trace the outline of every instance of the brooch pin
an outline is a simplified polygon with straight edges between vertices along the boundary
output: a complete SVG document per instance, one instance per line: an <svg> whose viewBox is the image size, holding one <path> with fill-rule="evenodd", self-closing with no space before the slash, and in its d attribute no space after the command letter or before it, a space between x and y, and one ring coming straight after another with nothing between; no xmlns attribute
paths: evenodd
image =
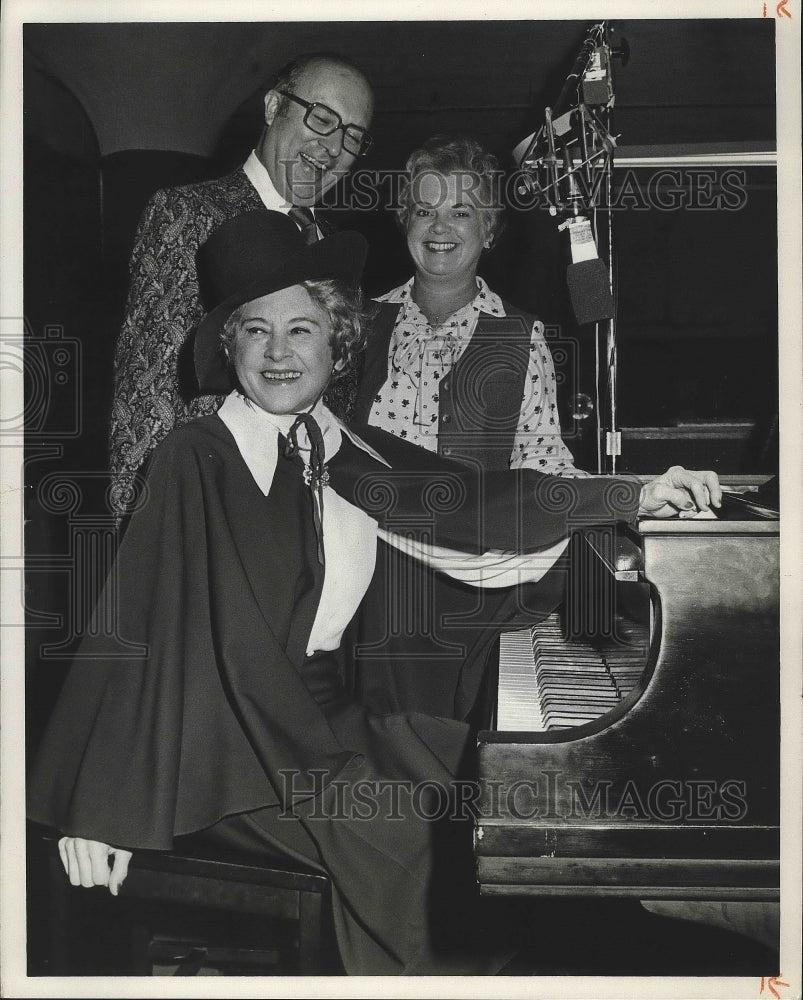
<svg viewBox="0 0 803 1000"><path fill-rule="evenodd" d="M304 467L303 477L306 485L310 486L313 490L325 487L329 484L329 473L328 468L325 464L321 467L317 475L310 465Z"/></svg>

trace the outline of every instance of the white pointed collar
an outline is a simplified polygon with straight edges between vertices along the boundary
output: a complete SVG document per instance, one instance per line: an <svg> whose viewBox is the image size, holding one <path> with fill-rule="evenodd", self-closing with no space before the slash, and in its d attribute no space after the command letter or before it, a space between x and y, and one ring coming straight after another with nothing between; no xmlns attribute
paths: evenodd
<svg viewBox="0 0 803 1000"><path fill-rule="evenodd" d="M287 214L291 206L277 190L266 168L257 156L256 151L253 149L243 166L244 172L257 192L266 209Z"/></svg>
<svg viewBox="0 0 803 1000"><path fill-rule="evenodd" d="M226 399L218 411L218 415L232 434L242 457L262 493L267 496L271 486L278 457L278 433L287 436L298 414L273 414L262 409L236 389ZM356 446L384 465L389 467L389 463L333 414L322 402L318 401L311 412L322 431L326 461L330 460L341 448L343 433ZM299 427L297 437L302 459L308 465L309 443L305 428Z"/></svg>

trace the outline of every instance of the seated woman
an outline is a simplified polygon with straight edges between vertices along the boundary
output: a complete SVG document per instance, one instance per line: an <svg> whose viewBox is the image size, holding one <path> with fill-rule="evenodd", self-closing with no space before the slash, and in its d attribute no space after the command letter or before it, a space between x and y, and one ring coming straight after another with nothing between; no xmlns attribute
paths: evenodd
<svg viewBox="0 0 803 1000"><path fill-rule="evenodd" d="M266 857L290 856L326 871L332 879L337 938L344 967L349 974L491 973L510 955L482 920L471 865L469 817L451 808L472 747L470 728L457 721L418 714L373 715L349 695L341 680L337 655L344 630L370 584L378 545L393 542L394 518L424 523L415 547L423 553L429 536L442 548L477 552L477 564L515 545L536 555L532 578L542 577L565 542L565 510L549 493L550 478L534 473L501 472L478 487L471 472L375 430L366 442L334 418L320 400L333 374L348 365L361 338L359 279L366 246L358 234L339 233L309 247L287 217L258 211L223 224L204 246L202 263L214 282L216 304L198 329L194 357L205 391L231 390L220 411L174 430L155 451L143 504L133 515L109 582L117 597L119 620L116 636L87 636L68 676L31 772L29 817L64 832L58 848L72 884L106 886L116 895L134 849L168 850L189 835ZM604 522L719 502L717 477L675 470L639 492L604 480L578 480L574 511ZM517 496L528 497L527 516L516 517Z"/></svg>
<svg viewBox="0 0 803 1000"><path fill-rule="evenodd" d="M396 216L405 236L416 273L409 281L380 297L381 308L369 337L352 417L379 427L430 450L495 469L529 467L553 475L578 475L571 453L562 440L556 398L554 364L539 320L502 300L477 273L480 256L496 242L503 224L503 207L498 192L501 169L496 158L472 138L434 136L408 157Z"/></svg>

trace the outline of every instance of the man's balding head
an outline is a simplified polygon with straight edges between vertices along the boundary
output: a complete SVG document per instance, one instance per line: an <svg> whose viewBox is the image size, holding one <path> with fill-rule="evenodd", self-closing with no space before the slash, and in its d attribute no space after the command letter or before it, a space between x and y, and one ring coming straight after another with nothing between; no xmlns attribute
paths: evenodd
<svg viewBox="0 0 803 1000"><path fill-rule="evenodd" d="M373 111L373 93L367 78L351 61L339 55L327 53L313 53L300 56L281 70L274 85L265 97L265 126L256 151L278 192L290 203L310 206L318 202L324 193L352 168L361 132L369 128ZM308 104L319 104L338 115L341 124L328 135L322 135L315 129L327 129L327 111L309 110ZM344 147L344 138L351 149Z"/></svg>

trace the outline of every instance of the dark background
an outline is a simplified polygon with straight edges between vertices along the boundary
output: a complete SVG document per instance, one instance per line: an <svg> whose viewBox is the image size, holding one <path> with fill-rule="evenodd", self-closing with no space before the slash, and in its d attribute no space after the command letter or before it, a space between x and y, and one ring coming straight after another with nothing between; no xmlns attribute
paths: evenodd
<svg viewBox="0 0 803 1000"><path fill-rule="evenodd" d="M81 629L110 627L88 615L114 553L114 529L106 503L106 446L114 348L125 301L128 259L139 214L156 188L217 176L244 162L260 133L263 95L277 70L298 51L335 50L353 58L376 86L375 149L356 166L371 171L401 170L409 151L435 132L466 132L480 139L510 169L512 148L544 122L544 107L555 101L591 24L584 21L26 24L24 31L24 288L26 321L26 639L27 749L34 750ZM777 273L775 169L768 166L745 169L746 202L736 211L625 209L612 213L618 300L618 425L625 429L620 469L654 473L675 462L742 476L777 469ZM758 19L612 21L611 44L627 43L630 58L614 62L616 100L611 121L620 146L669 145L682 152L694 144L733 143L745 148L775 149L774 22ZM510 301L541 316L552 333L564 434L580 467L597 469L594 418L578 423L571 419L570 398L579 391L594 395L595 359L592 332L574 324L565 282L568 249L554 219L542 209L508 212L506 237L480 267L494 289ZM368 210L331 209L338 226L361 229L372 246L365 282L369 294L382 293L411 275L406 248L389 210L382 204ZM681 170L681 192L688 198L694 175ZM641 167L636 177L646 187L654 171ZM627 173L616 169L614 191Z"/></svg>
<svg viewBox="0 0 803 1000"><path fill-rule="evenodd" d="M511 150L544 121L544 107L555 103L591 25L580 21L26 24L24 30L24 293L29 335L26 353L26 508L29 746L33 746L115 549L106 498L106 446L114 348L127 289L127 263L139 214L156 188L219 175L244 162L261 129L263 96L279 67L299 51L335 50L355 59L376 86L375 145L358 169L379 172L399 170L411 150L433 133L458 130L478 137L511 169ZM777 463L777 282L775 168L745 169L746 196L738 211L636 209L632 198L611 214L618 295L618 425L625 428L620 470L659 472L674 462L736 474L773 472ZM687 152L691 144L729 143L775 149L774 23L770 20L628 20L609 24L611 45L629 49L629 58L615 60L612 128L621 149L656 144ZM569 398L578 390L594 397L595 359L593 328L574 325L564 277L569 253L555 218L538 208L507 212L507 234L481 267L491 286L511 302L540 314L552 333L564 434L581 468L598 469L594 420L572 421ZM364 210L331 209L339 226L361 229L372 245L365 282L368 293L381 293L411 275L406 247L385 203ZM637 176L646 189L654 170L613 170L613 190ZM688 198L695 174L682 170L679 198ZM678 421L704 424L702 430L677 427Z"/></svg>
<svg viewBox="0 0 803 1000"><path fill-rule="evenodd" d="M24 293L29 335L26 353L26 474L29 745L34 744L115 547L106 501L106 445L114 347L126 295L128 258L137 221L148 197L159 187L220 175L244 161L261 130L263 95L278 68L297 52L330 49L353 57L376 86L375 148L356 166L372 172L400 170L410 151L434 132L461 131L477 136L510 169L512 148L543 123L544 107L555 102L591 25L580 21L27 24L24 29ZM675 462L735 474L773 472L777 464L777 283L775 169L770 166L744 169L745 197L737 211L627 207L611 213L618 296L618 425L625 428L620 469L654 473ZM773 150L775 137L774 23L770 20L630 20L610 23L610 44L629 48L629 58L615 60L612 126L621 150L655 143L686 152L692 144L728 143ZM593 328L575 326L564 280L569 251L554 219L543 209L508 211L506 236L480 268L499 294L542 317L553 335L564 433L580 467L598 468L593 421L573 422L568 401L577 390L594 396ZM332 207L338 225L360 229L372 244L365 289L380 294L412 273L404 242L385 203L360 211ZM626 177L647 186L654 170L613 171L614 196ZM681 170L680 196L689 198L696 174Z"/></svg>
<svg viewBox="0 0 803 1000"><path fill-rule="evenodd" d="M543 123L544 106L554 104L591 25L583 21L397 22L250 24L30 24L25 27L25 295L28 319L36 336L53 323L80 342L82 367L80 467L104 470L112 356L125 295L127 263L137 219L148 197L161 186L219 175L244 161L260 131L263 95L277 69L294 53L328 48L351 56L376 86L375 147L357 168L378 172L401 169L410 150L437 131L462 131L478 137L510 168L512 148ZM625 209L613 213L614 258L618 275L618 425L625 427L671 426L679 420L753 423L755 433L738 447L694 445L693 454L722 473L773 470L773 421L777 412L777 355L775 170L768 167L745 170L746 200L738 211ZM612 21L609 40L630 50L627 61L615 60L613 130L621 146L733 143L775 148L774 24L771 19ZM571 393L593 389L593 328L574 326L566 289L567 246L554 218L541 209L508 212L506 237L481 268L494 289L515 304L534 311L569 345L561 395L563 429L581 467L597 468L592 421L575 426L568 406ZM333 211L338 225L363 230L372 247L365 282L368 293L382 293L411 274L406 248L386 205L370 209ZM629 446L626 433L623 463L634 471L655 472L664 468L664 447ZM687 198L696 176L684 169L679 176ZM633 180L626 170L614 170L614 186ZM654 171L646 169L637 174L646 185ZM348 181L338 200L347 201Z"/></svg>

